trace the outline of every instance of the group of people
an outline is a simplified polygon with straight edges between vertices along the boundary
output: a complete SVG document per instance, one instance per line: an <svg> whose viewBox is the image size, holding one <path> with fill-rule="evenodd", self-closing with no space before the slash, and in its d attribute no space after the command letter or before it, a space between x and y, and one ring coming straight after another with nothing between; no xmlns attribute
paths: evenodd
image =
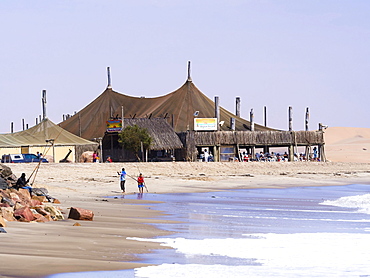
<svg viewBox="0 0 370 278"><path fill-rule="evenodd" d="M244 152L241 154L242 160L240 161L247 162L251 161L268 162L281 162L289 161L289 156L287 152L284 152L284 154L276 153L273 152L269 153L265 153L261 152L255 154L255 155L254 159L253 156ZM309 161L307 160L315 161L319 161L318 152L316 147L313 148L313 153L309 155L309 157L305 156L307 155L303 153L298 154L294 152L294 161Z"/></svg>
<svg viewBox="0 0 370 278"><path fill-rule="evenodd" d="M128 176L132 178L137 181L138 185L139 192L141 195L144 191L144 187L148 190L145 184L144 178L141 172L137 178L135 178L131 176L126 173L125 168L122 168L121 172L117 172L120 178L120 187L122 191L122 193L125 193L125 188L126 176Z"/></svg>

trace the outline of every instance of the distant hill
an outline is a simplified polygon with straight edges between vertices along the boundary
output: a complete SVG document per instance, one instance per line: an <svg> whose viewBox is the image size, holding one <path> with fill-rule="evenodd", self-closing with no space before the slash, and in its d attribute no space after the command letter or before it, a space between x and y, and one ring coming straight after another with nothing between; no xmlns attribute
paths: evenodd
<svg viewBox="0 0 370 278"><path fill-rule="evenodd" d="M363 128L341 127L330 127L326 129L324 134L325 140L325 148L327 159L331 161L338 162L349 162L370 163L370 128Z"/></svg>

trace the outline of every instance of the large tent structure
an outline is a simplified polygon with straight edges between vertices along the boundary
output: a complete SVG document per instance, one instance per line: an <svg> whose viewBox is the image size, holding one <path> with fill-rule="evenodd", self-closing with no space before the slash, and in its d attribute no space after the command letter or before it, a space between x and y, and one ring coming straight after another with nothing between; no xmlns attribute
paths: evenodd
<svg viewBox="0 0 370 278"><path fill-rule="evenodd" d="M197 117L202 118L215 118L215 106L214 102L201 92L194 84L189 77L188 79L180 88L173 92L163 96L151 98L129 96L114 91L109 87L99 96L84 108L74 115L59 124L63 128L76 135L90 140L104 136L106 129L106 121L113 117L117 117L121 118L123 112L125 118L166 118L176 132L184 132L189 130L193 130L194 120L194 113L198 111ZM250 122L220 107L220 122L226 123L221 126L221 130L231 130L229 124L231 118L235 118L235 131L245 131L250 130ZM254 127L256 131L273 130L255 123Z"/></svg>
<svg viewBox="0 0 370 278"><path fill-rule="evenodd" d="M98 148L98 144L77 136L65 130L46 118L38 124L26 130L18 132L5 134L0 134L0 154L32 153L36 153L37 151L46 155L52 156L56 162L64 158L69 151L72 150L68 158L70 161L77 161L81 153L88 150L94 150Z"/></svg>

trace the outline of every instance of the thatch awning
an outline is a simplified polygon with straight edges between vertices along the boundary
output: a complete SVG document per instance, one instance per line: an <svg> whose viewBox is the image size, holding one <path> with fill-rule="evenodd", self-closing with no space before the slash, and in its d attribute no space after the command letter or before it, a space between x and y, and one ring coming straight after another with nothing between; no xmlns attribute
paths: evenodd
<svg viewBox="0 0 370 278"><path fill-rule="evenodd" d="M311 145L324 144L323 131L221 131L219 132L195 132L194 135L195 146L202 146L225 145L237 145L235 144L250 146L278 146L301 145Z"/></svg>

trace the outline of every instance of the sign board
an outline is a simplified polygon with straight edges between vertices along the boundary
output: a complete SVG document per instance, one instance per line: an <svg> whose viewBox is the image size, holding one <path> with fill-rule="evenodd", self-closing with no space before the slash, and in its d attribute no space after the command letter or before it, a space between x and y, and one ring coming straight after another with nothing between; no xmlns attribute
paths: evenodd
<svg viewBox="0 0 370 278"><path fill-rule="evenodd" d="M105 131L110 132L120 132L122 129L122 121L120 120L110 120L106 121L107 126L107 130Z"/></svg>
<svg viewBox="0 0 370 278"><path fill-rule="evenodd" d="M217 130L217 118L194 118L194 130L197 131L213 131Z"/></svg>

